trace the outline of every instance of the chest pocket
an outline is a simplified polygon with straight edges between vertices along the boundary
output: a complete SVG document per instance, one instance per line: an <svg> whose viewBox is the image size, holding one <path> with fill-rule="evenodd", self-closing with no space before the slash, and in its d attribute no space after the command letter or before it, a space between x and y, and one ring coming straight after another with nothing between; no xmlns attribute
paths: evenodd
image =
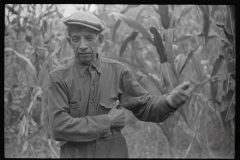
<svg viewBox="0 0 240 160"><path fill-rule="evenodd" d="M116 102L113 100L104 100L106 101L102 101L98 104L100 104L99 111L100 116L102 114L106 114L112 109Z"/></svg>
<svg viewBox="0 0 240 160"><path fill-rule="evenodd" d="M75 102L77 103L73 103L69 105L69 112L70 116L74 118L78 118L83 117L85 112L84 109L85 103L83 102Z"/></svg>

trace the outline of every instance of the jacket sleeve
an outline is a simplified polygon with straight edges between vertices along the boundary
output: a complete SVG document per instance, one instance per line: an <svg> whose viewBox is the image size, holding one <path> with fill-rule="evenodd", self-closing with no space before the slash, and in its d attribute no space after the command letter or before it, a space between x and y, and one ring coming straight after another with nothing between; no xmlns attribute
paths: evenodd
<svg viewBox="0 0 240 160"><path fill-rule="evenodd" d="M86 142L98 139L100 137L104 137L111 134L110 128L110 124L109 119L107 115L88 116L79 118L74 118L69 115L68 92L67 88L63 82L62 78L60 73L56 74L56 72L49 74L48 85L48 102L50 117L50 124L52 133L55 140L60 141Z"/></svg>
<svg viewBox="0 0 240 160"><path fill-rule="evenodd" d="M140 120L142 121L159 123L164 121L165 120L176 111L176 109L171 107L167 102L166 100L167 94L159 96L151 95L137 82L132 72L129 68L125 66L122 72L120 84L120 88L123 92L122 97L122 106L132 111L135 116Z"/></svg>

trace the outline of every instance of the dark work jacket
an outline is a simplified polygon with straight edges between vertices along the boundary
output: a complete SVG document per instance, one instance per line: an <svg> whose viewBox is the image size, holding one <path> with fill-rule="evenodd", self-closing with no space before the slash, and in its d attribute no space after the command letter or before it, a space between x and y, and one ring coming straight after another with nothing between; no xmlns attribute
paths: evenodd
<svg viewBox="0 0 240 160"><path fill-rule="evenodd" d="M66 64L55 68L49 73L48 88L48 103L50 115L50 123L54 140L61 141L61 157L72 157L81 158L100 157L105 158L124 157L128 157L126 141L120 130L115 130L110 127L109 119L107 114L112 107L115 101L118 99L123 107L133 112L133 113L138 119L142 121L159 123L163 121L177 110L168 105L166 98L167 95L155 96L149 94L136 80L131 70L126 66L118 61L102 57L99 56L96 62L91 66L84 65L79 62L75 58L70 62Z"/></svg>

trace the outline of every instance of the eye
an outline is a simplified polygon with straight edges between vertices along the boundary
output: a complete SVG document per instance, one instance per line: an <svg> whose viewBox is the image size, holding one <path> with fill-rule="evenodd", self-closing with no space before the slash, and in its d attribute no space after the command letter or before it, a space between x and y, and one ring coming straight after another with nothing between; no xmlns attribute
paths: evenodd
<svg viewBox="0 0 240 160"><path fill-rule="evenodd" d="M74 42L78 42L79 40L79 38L73 38L72 41Z"/></svg>
<svg viewBox="0 0 240 160"><path fill-rule="evenodd" d="M93 38L85 38L89 41L93 41L95 39Z"/></svg>

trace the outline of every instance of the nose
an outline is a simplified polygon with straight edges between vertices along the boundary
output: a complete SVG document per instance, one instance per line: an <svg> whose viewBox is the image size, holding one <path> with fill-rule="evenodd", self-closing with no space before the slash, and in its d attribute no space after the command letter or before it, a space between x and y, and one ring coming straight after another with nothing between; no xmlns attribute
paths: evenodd
<svg viewBox="0 0 240 160"><path fill-rule="evenodd" d="M86 50L87 48L87 46L84 39L82 37L81 42L79 46L80 49L82 50Z"/></svg>

